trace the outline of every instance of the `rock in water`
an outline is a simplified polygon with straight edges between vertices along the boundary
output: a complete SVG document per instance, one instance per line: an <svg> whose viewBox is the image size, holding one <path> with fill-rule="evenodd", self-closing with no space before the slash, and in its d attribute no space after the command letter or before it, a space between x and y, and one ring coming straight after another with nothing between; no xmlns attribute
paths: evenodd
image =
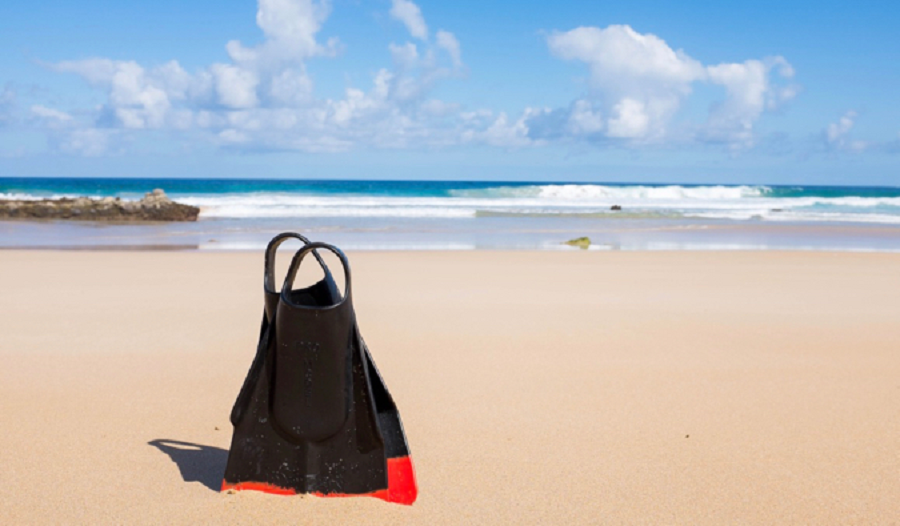
<svg viewBox="0 0 900 526"><path fill-rule="evenodd" d="M107 197L95 199L85 197L35 200L0 200L0 219L51 219L101 221L197 221L200 208L173 202L162 189L156 189L146 194L140 201L124 201L117 197Z"/></svg>
<svg viewBox="0 0 900 526"><path fill-rule="evenodd" d="M563 244L574 246L578 247L582 249L586 249L590 246L591 242L588 237L580 237L564 242Z"/></svg>

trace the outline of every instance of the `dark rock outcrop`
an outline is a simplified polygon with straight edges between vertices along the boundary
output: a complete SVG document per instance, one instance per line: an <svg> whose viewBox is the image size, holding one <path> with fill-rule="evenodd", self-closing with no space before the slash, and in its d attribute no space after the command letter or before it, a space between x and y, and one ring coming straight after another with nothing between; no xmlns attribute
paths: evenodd
<svg viewBox="0 0 900 526"><path fill-rule="evenodd" d="M163 190L155 189L138 201L124 201L117 197L109 197L94 199L85 197L35 200L0 200L0 219L53 219L99 221L196 221L199 214L199 208L174 202L166 196Z"/></svg>

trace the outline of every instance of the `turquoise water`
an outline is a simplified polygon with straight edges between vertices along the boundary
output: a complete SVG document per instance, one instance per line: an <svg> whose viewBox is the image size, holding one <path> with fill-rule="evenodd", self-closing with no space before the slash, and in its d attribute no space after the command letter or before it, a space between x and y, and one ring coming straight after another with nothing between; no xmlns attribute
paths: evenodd
<svg viewBox="0 0 900 526"><path fill-rule="evenodd" d="M900 187L764 185L688 185L621 183L498 182L476 181L395 181L220 179L58 178L0 178L0 194L59 195L138 196L152 188L163 188L171 194L192 195L257 193L289 193L319 195L359 195L425 197L449 197L463 193L496 190L501 193L505 190L512 192L538 187L603 187L623 189L638 188L659 189L676 188L693 189L716 188L732 189L751 188L760 189L764 197L779 199L815 197L830 199L850 197L867 198L900 198Z"/></svg>
<svg viewBox="0 0 900 526"><path fill-rule="evenodd" d="M163 188L173 199L201 207L200 221L190 224L150 225L121 225L50 222L4 222L0 227L0 246L175 246L211 249L251 249L263 246L270 235L281 230L297 230L353 248L518 248L557 249L565 239L589 235L597 248L626 249L753 248L802 248L852 250L900 250L900 188L884 187L635 184L621 183L530 183L445 181L293 181L281 180L0 178L0 198L30 199L84 195L137 199L154 188Z"/></svg>

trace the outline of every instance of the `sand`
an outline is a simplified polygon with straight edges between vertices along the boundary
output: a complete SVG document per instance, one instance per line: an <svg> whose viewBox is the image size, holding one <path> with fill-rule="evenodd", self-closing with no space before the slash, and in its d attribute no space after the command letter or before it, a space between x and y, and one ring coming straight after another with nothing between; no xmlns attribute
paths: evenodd
<svg viewBox="0 0 900 526"><path fill-rule="evenodd" d="M228 415L254 352L262 301L260 253L0 251L0 523L63 524L351 524L895 524L900 522L900 254L737 252L353 252L355 301L361 329L401 409L419 479L420 497L411 508L367 498L329 499L218 492L231 435Z"/></svg>

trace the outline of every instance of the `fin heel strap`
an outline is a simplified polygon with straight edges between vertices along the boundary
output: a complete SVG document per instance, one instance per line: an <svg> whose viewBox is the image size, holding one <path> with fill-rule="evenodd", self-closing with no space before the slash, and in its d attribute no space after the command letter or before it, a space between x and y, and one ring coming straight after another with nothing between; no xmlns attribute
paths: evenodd
<svg viewBox="0 0 900 526"><path fill-rule="evenodd" d="M293 257L282 287L281 296L281 301L296 307L290 299L290 293L292 289L298 269L306 255L312 252L319 262L323 261L316 250L328 250L337 256L341 263L344 271L344 289L341 300L331 307L339 305L347 301L351 296L351 273L349 263L344 253L338 248L332 245L321 242L310 242L298 250ZM324 265L324 261L320 264Z"/></svg>

